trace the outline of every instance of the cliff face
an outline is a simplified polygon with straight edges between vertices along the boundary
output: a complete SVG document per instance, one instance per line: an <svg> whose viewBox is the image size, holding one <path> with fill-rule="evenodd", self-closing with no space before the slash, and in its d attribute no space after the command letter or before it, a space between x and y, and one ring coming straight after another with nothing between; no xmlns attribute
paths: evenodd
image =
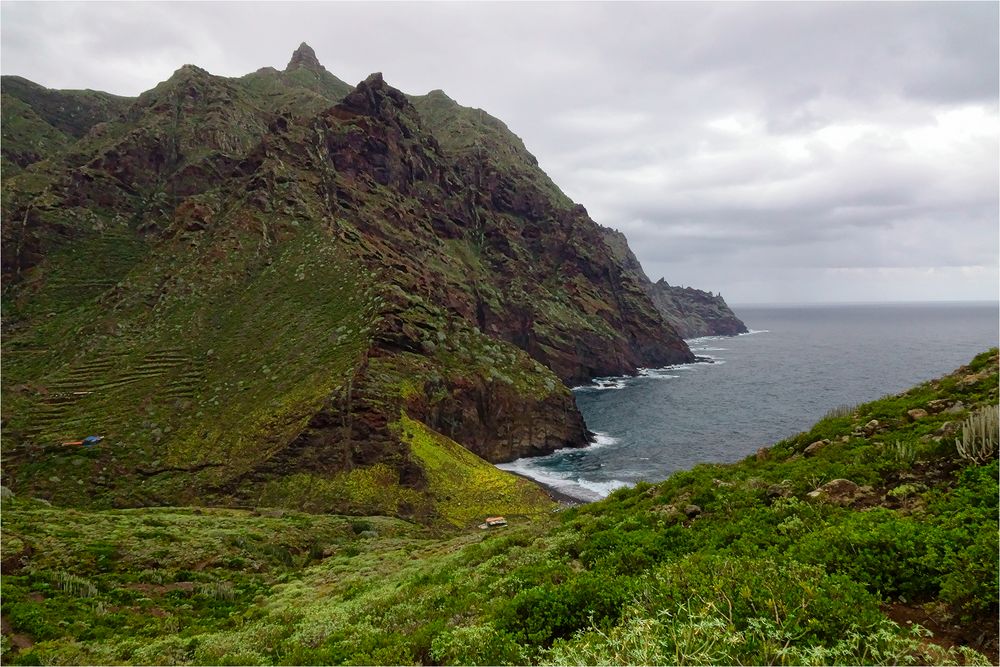
<svg viewBox="0 0 1000 667"><path fill-rule="evenodd" d="M375 74L351 89L321 67L309 47L300 47L284 72L268 69L230 80L189 65L130 103L115 120L96 124L61 152L4 180L3 210L5 465L13 485L63 502L129 505L186 501L295 503L333 479L346 488L376 474L424 499L400 504L399 514L425 515L434 511L426 490L428 465L413 444L455 441L491 462L586 444L586 429L565 384L693 359L688 347L662 320L641 284L602 241L602 230L547 178L521 143L501 122L437 93L410 99ZM106 435L105 446L82 464L59 446L91 433ZM433 434L415 440L413 423Z"/></svg>
<svg viewBox="0 0 1000 667"><path fill-rule="evenodd" d="M662 279L654 283L649 280L637 259L628 246L625 236L617 230L602 228L605 242L625 270L630 273L643 288L663 318L677 334L686 339L704 336L729 336L748 332L747 327L732 311L721 296L693 288L672 286Z"/></svg>
<svg viewBox="0 0 1000 667"><path fill-rule="evenodd" d="M671 286L662 278L651 286L650 295L654 304L668 322L670 322L681 336L687 339L704 336L730 336L748 332L746 325L736 317L721 295L714 295L708 292L689 287Z"/></svg>

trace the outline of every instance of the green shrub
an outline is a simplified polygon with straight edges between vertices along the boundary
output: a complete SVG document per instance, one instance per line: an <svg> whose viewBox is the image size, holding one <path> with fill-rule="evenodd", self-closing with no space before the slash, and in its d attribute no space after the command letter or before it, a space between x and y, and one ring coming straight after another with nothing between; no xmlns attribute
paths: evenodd
<svg viewBox="0 0 1000 667"><path fill-rule="evenodd" d="M616 621L628 599L633 595L633 581L626 578L617 578L606 574L584 571L560 584L545 584L524 590L502 605L497 613L496 622L498 628L508 633L520 643L536 646L548 646L556 638L565 637L594 623L599 624Z"/></svg>
<svg viewBox="0 0 1000 667"><path fill-rule="evenodd" d="M484 665L516 665L528 663L528 657L522 647L508 633L500 631L490 624L459 627L440 634L432 641L430 655L439 664Z"/></svg>
<svg viewBox="0 0 1000 667"><path fill-rule="evenodd" d="M646 582L647 591L624 612L622 622L610 629L596 627L571 639L556 641L545 660L558 664L911 664L927 661L919 652L919 638L905 634L879 612L878 599L841 575L826 575L822 569L794 563L781 564L765 559L706 557L698 555L664 567Z"/></svg>
<svg viewBox="0 0 1000 667"><path fill-rule="evenodd" d="M896 440L891 450L895 460L904 466L908 468L913 464L916 459L917 450L916 446L913 442Z"/></svg>
<svg viewBox="0 0 1000 667"><path fill-rule="evenodd" d="M841 575L828 574L820 568L795 562L780 562L766 558L737 557L696 554L662 567L645 584L646 589L641 600L652 613L700 600L704 605L726 610L731 622L742 629L750 619L761 617L770 618L803 641L831 642L852 627L874 625L881 617L877 599L858 584Z"/></svg>
<svg viewBox="0 0 1000 667"><path fill-rule="evenodd" d="M683 665L736 664L809 665L855 664L893 665L922 664L989 664L975 661L978 653L962 651L934 653L932 660L923 651L919 626L905 633L887 619L882 619L877 625L863 629L851 627L842 638L827 645L805 644L793 633L783 629L771 619L760 617L752 619L741 629L736 629L731 623L727 613L712 606L682 605L676 615L666 613L650 618L639 608L631 608L623 623L608 632L593 631L556 644L546 655L546 662L559 665L658 664Z"/></svg>
<svg viewBox="0 0 1000 667"><path fill-rule="evenodd" d="M941 598L957 609L965 622L977 617L996 619L999 610L997 599L999 562L998 564L997 534L991 530L985 530L980 532L970 546L955 553L948 560L949 567L941 582Z"/></svg>
<svg viewBox="0 0 1000 667"><path fill-rule="evenodd" d="M940 579L945 567L940 555L948 548L949 536L939 527L880 508L867 512L849 514L840 522L805 536L790 549L789 556L800 561L823 565L828 571L843 573L864 584L873 592L910 599L928 599L937 593Z"/></svg>
<svg viewBox="0 0 1000 667"><path fill-rule="evenodd" d="M822 419L832 419L846 417L851 417L857 409L858 405L846 404L842 404L830 409Z"/></svg>
<svg viewBox="0 0 1000 667"><path fill-rule="evenodd" d="M55 587L74 596L86 598L95 597L98 593L98 589L91 581L68 572L59 571L53 574L52 577Z"/></svg>

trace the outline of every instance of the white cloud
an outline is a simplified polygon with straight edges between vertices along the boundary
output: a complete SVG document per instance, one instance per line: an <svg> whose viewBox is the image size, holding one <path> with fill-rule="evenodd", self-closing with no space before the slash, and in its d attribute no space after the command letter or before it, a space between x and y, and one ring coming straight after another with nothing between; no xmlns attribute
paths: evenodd
<svg viewBox="0 0 1000 667"><path fill-rule="evenodd" d="M135 95L190 61L220 75L240 75L266 65L283 67L295 46L305 39L330 70L351 84L378 70L390 83L412 94L440 88L464 105L481 107L505 121L567 194L586 206L597 222L624 230L650 276L730 294L742 301L907 298L996 298L1000 118L998 114L998 4L989 3L1 3L2 69L53 87L88 87Z"/></svg>

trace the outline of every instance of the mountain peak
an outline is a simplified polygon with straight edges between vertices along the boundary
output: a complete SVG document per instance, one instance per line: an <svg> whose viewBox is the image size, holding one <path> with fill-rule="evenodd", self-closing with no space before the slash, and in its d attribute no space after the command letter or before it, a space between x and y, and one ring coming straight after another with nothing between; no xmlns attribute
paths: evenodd
<svg viewBox="0 0 1000 667"><path fill-rule="evenodd" d="M354 90L341 101L341 106L354 112L368 115L386 117L386 114L393 115L388 109L393 108L399 110L411 108L411 104L403 93L385 82L381 72L374 72L356 86Z"/></svg>
<svg viewBox="0 0 1000 667"><path fill-rule="evenodd" d="M303 68L314 71L325 71L325 69L318 59L313 49L307 43L303 42L293 53L285 71L290 71L299 68Z"/></svg>

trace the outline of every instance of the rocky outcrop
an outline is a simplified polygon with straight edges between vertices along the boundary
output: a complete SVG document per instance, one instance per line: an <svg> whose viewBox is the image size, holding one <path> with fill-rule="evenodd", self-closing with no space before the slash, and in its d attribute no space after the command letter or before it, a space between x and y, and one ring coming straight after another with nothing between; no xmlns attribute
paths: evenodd
<svg viewBox="0 0 1000 667"><path fill-rule="evenodd" d="M808 499L844 506L850 505L871 497L875 494L871 486L860 486L851 480L843 479L833 479L805 495Z"/></svg>
<svg viewBox="0 0 1000 667"><path fill-rule="evenodd" d="M326 71L324 66L320 62L317 57L314 50L304 42L293 52L291 59L285 69L286 72L299 68L303 68L315 71Z"/></svg>
<svg viewBox="0 0 1000 667"><path fill-rule="evenodd" d="M708 292L689 287L671 286L662 278L651 286L650 294L654 304L667 321L671 323L681 336L687 339L705 336L731 336L749 332L746 325L736 316L726 303L721 294L714 295Z"/></svg>
<svg viewBox="0 0 1000 667"><path fill-rule="evenodd" d="M633 373L637 368L692 361L691 352L661 320L641 285L601 243L602 232L581 206L562 207L542 186L525 181L525 174L538 169L532 162L472 163L450 159L408 98L387 84L380 74L373 74L326 114L323 129L330 162L363 199L373 183L417 199L432 217L430 226L402 220L387 227L384 218L357 220L358 226L385 246L380 261L390 254L412 257L426 249L437 254L437 240L443 235L470 244L479 261L433 276L410 266L405 274L432 293L434 303L445 304L485 333L518 346L572 385L597 376ZM355 207L354 200L343 202L343 209ZM288 147L288 151L303 152L302 147ZM601 307L585 306L595 299Z"/></svg>

